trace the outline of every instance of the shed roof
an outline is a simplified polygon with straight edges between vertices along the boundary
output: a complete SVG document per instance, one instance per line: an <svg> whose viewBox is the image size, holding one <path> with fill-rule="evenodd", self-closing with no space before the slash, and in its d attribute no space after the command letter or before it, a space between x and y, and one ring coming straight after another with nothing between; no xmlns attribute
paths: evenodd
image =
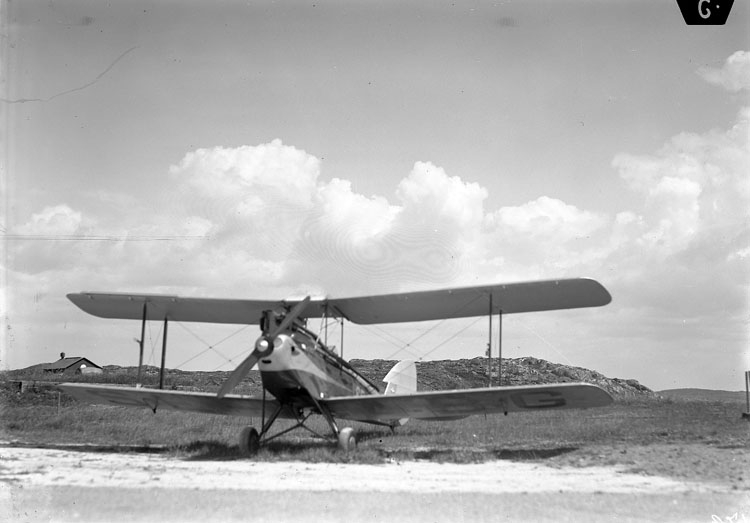
<svg viewBox="0 0 750 523"><path fill-rule="evenodd" d="M97 365L88 359L84 357L67 357L59 360L55 362L51 363L42 364L41 367L44 370L63 370L71 367L77 364L83 359L87 366L92 366L98 368L102 368Z"/></svg>

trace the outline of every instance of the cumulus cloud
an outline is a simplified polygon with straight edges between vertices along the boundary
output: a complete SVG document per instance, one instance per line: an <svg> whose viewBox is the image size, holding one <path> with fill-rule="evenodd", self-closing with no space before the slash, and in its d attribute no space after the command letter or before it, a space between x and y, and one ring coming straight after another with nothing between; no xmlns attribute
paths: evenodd
<svg viewBox="0 0 750 523"><path fill-rule="evenodd" d="M64 204L46 207L38 213L33 214L29 220L15 229L20 234L27 235L64 236L72 235L77 232L82 223L82 213Z"/></svg>
<svg viewBox="0 0 750 523"><path fill-rule="evenodd" d="M84 223L84 219L82 213L65 204L61 204L53 206L49 206L34 214L24 223L12 229L12 233L20 235L24 240L15 242L8 246L9 270L21 270L29 274L35 274L51 268L59 268L68 269L76 263L77 254L70 243L66 248L53 240L59 240L64 244L68 240L77 236L85 237L88 227Z"/></svg>
<svg viewBox="0 0 750 523"><path fill-rule="evenodd" d="M612 164L629 188L642 196L642 206L618 217L618 228L626 233L606 261L622 275L618 280L632 289L625 296L631 303L660 310L661 317L702 319L707 325L717 319L737 321L746 313L750 281L747 265L742 255L750 244L750 179L747 175L750 161L747 139L749 130L747 108L742 108L732 126L725 130L714 130L704 133L682 133L674 137L652 155L619 154L614 159Z"/></svg>
<svg viewBox="0 0 750 523"><path fill-rule="evenodd" d="M741 50L732 54L725 62L722 68L703 68L699 69L698 74L708 82L714 85L720 86L731 92L737 92L741 90L750 88L750 52Z"/></svg>
<svg viewBox="0 0 750 523"><path fill-rule="evenodd" d="M350 181L339 179L320 181L320 160L304 151L275 140L266 144L233 148L219 147L191 151L169 169L177 195L156 213L134 212L112 219L106 232L116 241L34 244L18 250L16 269L37 274L49 270L69 270L76 266L117 268L99 274L101 288L152 291L157 288L186 293L201 287L220 295L284 297L288 293L313 292L341 295L396 291L403 288L454 284L475 261L485 215L483 204L487 196L486 188L447 174L444 169L429 162L417 162L396 188L393 202L381 196L366 197L353 191ZM60 204L37 213L20 229L72 234L82 229L83 213ZM45 257L37 256L43 246L49 251ZM59 263L65 257L71 262L64 266Z"/></svg>
<svg viewBox="0 0 750 523"><path fill-rule="evenodd" d="M407 289L582 275L600 278L612 291L618 308L608 308L618 326L628 322L644 336L663 336L665 325L678 326L686 339L700 337L702 327L736 325L746 313L750 282L747 265L750 249L750 155L747 145L749 109L743 108L730 127L702 133L680 133L649 154L618 153L611 166L639 203L631 208L613 208L612 213L594 212L579 202L568 202L547 194L522 204L486 209L488 191L476 182L462 179L429 162L417 162L394 188L394 197L359 195L347 179L322 180L320 161L313 155L278 140L259 145L205 148L189 152L169 169L175 195L156 212L125 212L112 218L62 204L41 209L13 231L19 234L62 236L94 232L121 237L175 236L167 241L30 242L9 246L12 280L20 283L14 301L23 300L31 311L39 294L59 296L80 288L224 296L278 298L305 293L344 295L390 292ZM735 53L721 69L701 73L707 80L734 90L746 88L747 53Z"/></svg>
<svg viewBox="0 0 750 523"><path fill-rule="evenodd" d="M283 198L286 203L306 204L313 193L319 173L319 159L303 151L291 146L286 146L277 138L270 143L256 146L243 146L235 148L218 147L190 152L176 165L170 166L170 172L178 182L183 182L196 189L198 194L205 197L233 203L244 201L256 202L267 192ZM258 189L263 190L261 194L255 193Z"/></svg>
<svg viewBox="0 0 750 523"><path fill-rule="evenodd" d="M604 266L634 277L642 273L644 260L660 263L683 255L700 242L717 241L716 230L725 231L724 260L742 260L745 247L730 230L748 219L748 181L744 173L749 161L743 137L747 135L747 111L742 112L733 128L701 134L681 133L652 155L619 154L612 164L631 190L642 195L642 207L606 216L545 195L521 205L485 210L487 190L476 183L465 181L428 162L418 162L395 188L395 199L357 194L348 180L320 181L320 160L304 151L275 140L266 144L233 148L219 147L192 151L169 169L179 194L163 212L142 223L126 215L116 233L124 238L156 236L166 233L196 239L166 242L115 242L65 248L76 260L92 258L118 268L124 286L208 287L218 293L246 296L312 291L338 294L398 291L403 288L602 273ZM82 213L60 204L33 215L18 231L73 234L84 226ZM50 268L61 259L59 245L46 257ZM20 259L31 260L39 247L32 246ZM148 269L155 266L170 268L162 272ZM30 270L34 263L18 264Z"/></svg>
<svg viewBox="0 0 750 523"><path fill-rule="evenodd" d="M233 292L262 292L268 288L279 292L321 292L337 294L394 291L423 284L447 284L456 280L462 267L470 257L479 236L484 215L483 202L488 192L479 185L448 176L442 168L428 162L418 162L396 188L396 201L390 202L382 196L367 197L354 192L348 180L319 181L320 161L306 152L275 140L267 144L234 148L217 147L190 152L170 169L171 176L181 189L172 206L183 209L172 213L193 216L210 237L211 242L203 242L193 255L193 267L204 267L200 280L215 283L220 275L243 274L245 279L241 288L233 286Z"/></svg>
<svg viewBox="0 0 750 523"><path fill-rule="evenodd" d="M641 196L641 206L604 215L550 196L542 196L520 205L486 209L487 190L476 183L452 176L431 162L417 162L395 188L395 198L357 194L347 179L320 180L320 162L315 156L278 140L254 146L202 148L188 153L169 170L177 195L157 214L138 222L143 213L118 217L115 234L125 237L172 235L196 239L165 242L115 242L64 247L70 258L117 268L121 282L115 287L189 289L202 287L224 295L264 296L311 291L338 294L389 292L409 288L533 278L599 274L631 283L667 263L678 263L692 271L701 271L696 253L707 247L727 264L746 259L747 245L742 238L750 217L747 146L748 112L745 108L730 129L678 134L650 155L618 154L611 164L630 190ZM67 205L58 205L34 214L18 231L51 234L75 234L97 222ZM44 257L37 256L40 246L15 249L23 270L45 270L63 258L59 244Z"/></svg>
<svg viewBox="0 0 750 523"><path fill-rule="evenodd" d="M429 162L417 162L408 177L400 182L397 189L397 195L403 206L404 210L412 221L426 221L431 224L442 221L449 222L459 229L477 229L483 218L483 202L487 196L487 190L475 183L465 182L456 176L449 177L443 169Z"/></svg>
<svg viewBox="0 0 750 523"><path fill-rule="evenodd" d="M482 254L476 272L482 275L481 279L488 279L493 281L534 279L576 275L591 275L595 258L600 258L596 251L598 234L605 229L610 219L602 214L580 209L576 206L548 196L542 196L524 204L516 206L506 206L486 214L483 221L481 242Z"/></svg>
<svg viewBox="0 0 750 523"><path fill-rule="evenodd" d="M520 206L503 207L488 217L487 222L490 227L499 229L502 235L516 235L530 237L540 241L554 241L558 243L563 243L573 239L587 236L603 226L605 222L605 218L599 214L579 209L558 199L543 196Z"/></svg>
<svg viewBox="0 0 750 523"><path fill-rule="evenodd" d="M178 164L171 167L170 172L179 189L179 203L184 209L213 223L212 235L222 241L245 240L242 250L264 259L282 260L288 257L297 230L312 206L319 174L319 160L306 152L276 140L266 144L233 148L218 147L190 152Z"/></svg>
<svg viewBox="0 0 750 523"><path fill-rule="evenodd" d="M743 109L732 127L725 131L714 130L704 134L682 133L673 138L653 155L638 155L620 154L614 158L613 165L631 189L643 195L642 219L649 229L642 232L639 239L646 245L661 249L664 254L672 254L687 247L689 243L702 235L744 226L750 218L750 178L746 175L750 163L750 152L747 146L748 128L748 111Z"/></svg>
<svg viewBox="0 0 750 523"><path fill-rule="evenodd" d="M472 240L478 233L483 215L482 204L487 192L476 183L466 183L457 177L449 177L442 168L426 162L417 162L409 175L399 183L396 193L398 202L393 204L381 197L367 198L352 192L349 182L338 180L320 186L316 195L315 209L306 222L290 264L289 277L300 282L310 277L335 294L396 291L406 286L416 287L425 284L445 284L453 281L459 276L460 268L469 256Z"/></svg>

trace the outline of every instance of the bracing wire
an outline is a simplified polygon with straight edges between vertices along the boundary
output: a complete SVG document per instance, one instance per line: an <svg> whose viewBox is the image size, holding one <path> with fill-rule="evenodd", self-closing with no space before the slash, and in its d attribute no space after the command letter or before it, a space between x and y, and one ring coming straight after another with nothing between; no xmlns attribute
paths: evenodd
<svg viewBox="0 0 750 523"><path fill-rule="evenodd" d="M408 343L398 338L389 332L384 329L378 327L374 325L359 325L358 327L363 329L386 342L400 349L404 346L408 346Z"/></svg>
<svg viewBox="0 0 750 523"><path fill-rule="evenodd" d="M484 317L478 317L458 331L445 340L439 344L435 346L429 351L422 356L423 358L427 356L439 348L451 341L476 324L480 321L484 320Z"/></svg>
<svg viewBox="0 0 750 523"><path fill-rule="evenodd" d="M400 349L387 357L386 359L389 359L395 356L402 350L408 350L407 347L411 346L420 339L422 338L439 327L451 318L444 318L437 322L433 325L427 329L426 329ZM457 313L464 309L482 297L482 295L478 295L473 299L467 302L456 309L455 309L454 313ZM415 353L409 350L414 355ZM462 329L459 333L464 331Z"/></svg>
<svg viewBox="0 0 750 523"><path fill-rule="evenodd" d="M148 322L149 343L151 349L149 358L149 362L152 366L156 366L155 357L155 350L158 337L161 333L162 327L160 326L155 339L154 335L153 337L151 322Z"/></svg>
<svg viewBox="0 0 750 523"><path fill-rule="evenodd" d="M206 349L191 357L180 364L177 368L180 368L197 358L210 351L214 352L222 358L228 363L233 363L233 358L228 357L220 351L216 349L217 346L232 338L248 328L251 324L244 325L229 335L226 336L214 344L209 343L186 326L181 322L173 322L176 323L191 335L207 347ZM245 353L244 349L240 355Z"/></svg>
<svg viewBox="0 0 750 523"><path fill-rule="evenodd" d="M373 329L381 333L381 339L387 341L393 345L399 347L409 344L407 342L394 335L392 332L377 325L372 325Z"/></svg>
<svg viewBox="0 0 750 523"><path fill-rule="evenodd" d="M515 321L535 336L562 358L567 364L572 366L574 364L550 342L537 332L523 322L517 319L513 319Z"/></svg>

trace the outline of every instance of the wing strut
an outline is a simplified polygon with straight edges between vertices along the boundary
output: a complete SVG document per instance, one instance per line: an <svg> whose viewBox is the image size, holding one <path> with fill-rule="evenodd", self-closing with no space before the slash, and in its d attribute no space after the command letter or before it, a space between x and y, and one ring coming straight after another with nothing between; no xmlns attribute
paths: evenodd
<svg viewBox="0 0 750 523"><path fill-rule="evenodd" d="M164 320L163 335L161 364L160 371L159 390L164 388L165 362L166 358L167 338L168 322L168 318L169 317L165 316Z"/></svg>
<svg viewBox="0 0 750 523"><path fill-rule="evenodd" d="M492 387L492 378L491 374L492 368L492 355L491 351L492 347L492 335L493 297L490 292L489 299L488 326L488 344L487 355L488 359L487 363L488 375L488 387Z"/></svg>
<svg viewBox="0 0 750 523"><path fill-rule="evenodd" d="M498 314L499 318L498 329L498 386L502 386L502 328L503 312L501 309Z"/></svg>
<svg viewBox="0 0 750 523"><path fill-rule="evenodd" d="M345 317L342 312L335 307L329 305L328 300L322 305L323 312L322 316L324 320L323 324L324 328L323 340L326 347L328 347L328 318L331 317L336 320L336 324L340 323L340 338L339 355L343 360L344 352L344 329ZM329 316L332 311L333 314Z"/></svg>
<svg viewBox="0 0 750 523"><path fill-rule="evenodd" d="M138 388L142 386L142 371L144 350L145 338L145 332L146 322L148 318L148 300L144 300L143 307L141 331L141 335L139 340L135 340L139 342L139 359L137 377L136 383ZM159 379L159 389L164 389L167 341L168 327L168 316L166 314L164 320L161 361Z"/></svg>
<svg viewBox="0 0 750 523"><path fill-rule="evenodd" d="M487 355L488 359L487 363L488 381L488 387L492 387L492 327L493 305L493 296L490 292L489 299L488 324L488 334ZM499 322L498 327L498 375L497 382L498 386L502 386L502 323L503 311L501 307L498 311Z"/></svg>
<svg viewBox="0 0 750 523"><path fill-rule="evenodd" d="M143 361L145 333L145 329L147 317L147 301L144 300L142 321L141 332L140 340L137 340L139 344L139 361L137 377L137 385L139 388L142 384L141 377Z"/></svg>

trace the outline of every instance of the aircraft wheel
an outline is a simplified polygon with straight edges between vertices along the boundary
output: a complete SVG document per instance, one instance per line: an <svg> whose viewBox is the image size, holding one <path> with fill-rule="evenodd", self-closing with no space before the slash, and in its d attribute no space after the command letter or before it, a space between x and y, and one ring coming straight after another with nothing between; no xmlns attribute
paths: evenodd
<svg viewBox="0 0 750 523"><path fill-rule="evenodd" d="M252 457L258 453L260 446L260 439L259 434L255 428L251 427L244 427L241 432L239 444L240 451L243 456Z"/></svg>
<svg viewBox="0 0 750 523"><path fill-rule="evenodd" d="M345 452L351 451L355 449L357 445L356 434L353 428L347 427L341 430L338 435L338 443L339 449Z"/></svg>

